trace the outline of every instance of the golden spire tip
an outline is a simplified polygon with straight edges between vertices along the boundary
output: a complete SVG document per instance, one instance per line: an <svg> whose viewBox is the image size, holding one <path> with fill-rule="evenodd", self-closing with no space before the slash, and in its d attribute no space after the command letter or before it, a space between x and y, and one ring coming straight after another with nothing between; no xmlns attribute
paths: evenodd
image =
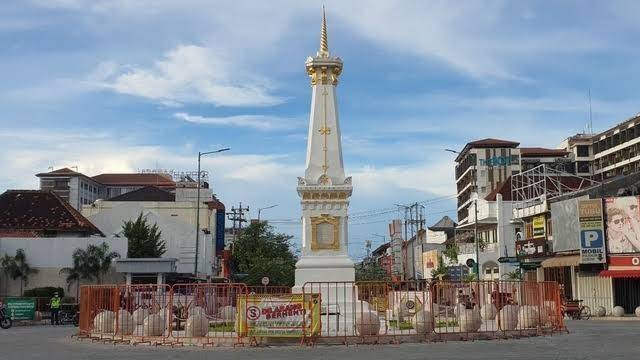
<svg viewBox="0 0 640 360"><path fill-rule="evenodd" d="M320 43L320 53L324 54L328 54L329 50L328 49L327 30L326 23L325 9L323 4L322 13L323 11L322 18L321 36Z"/></svg>

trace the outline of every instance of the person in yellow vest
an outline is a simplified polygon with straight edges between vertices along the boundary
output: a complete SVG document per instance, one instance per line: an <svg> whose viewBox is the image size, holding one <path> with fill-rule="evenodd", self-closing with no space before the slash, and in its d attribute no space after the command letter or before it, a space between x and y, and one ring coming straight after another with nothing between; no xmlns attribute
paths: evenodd
<svg viewBox="0 0 640 360"><path fill-rule="evenodd" d="M55 292L53 297L50 302L51 316L51 325L60 325L59 316L59 315L61 300L57 292Z"/></svg>

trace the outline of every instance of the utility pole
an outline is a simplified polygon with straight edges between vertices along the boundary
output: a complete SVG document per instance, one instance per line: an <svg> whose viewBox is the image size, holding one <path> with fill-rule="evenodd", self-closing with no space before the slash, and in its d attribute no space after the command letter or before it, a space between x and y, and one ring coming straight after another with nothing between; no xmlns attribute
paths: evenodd
<svg viewBox="0 0 640 360"><path fill-rule="evenodd" d="M231 211L226 213L228 219L232 221L232 232L234 240L234 244L237 239L237 235L239 234L242 229L243 225L242 224L247 222L244 216L245 212L249 213L249 207L243 207L240 201L238 208L232 206Z"/></svg>
<svg viewBox="0 0 640 360"><path fill-rule="evenodd" d="M480 280L479 265L479 249L478 228L478 213L477 204L478 206L477 198L477 194L474 203L474 214L475 212L474 220L474 232L475 248L476 258L475 271L477 279L478 280Z"/></svg>

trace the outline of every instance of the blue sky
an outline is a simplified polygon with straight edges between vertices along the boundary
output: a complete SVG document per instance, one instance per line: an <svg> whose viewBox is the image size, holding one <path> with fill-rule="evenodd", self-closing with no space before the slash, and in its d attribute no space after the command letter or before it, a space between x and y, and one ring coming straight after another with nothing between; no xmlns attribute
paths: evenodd
<svg viewBox="0 0 640 360"><path fill-rule="evenodd" d="M279 203L262 214L267 219L297 219L300 215L295 178L303 174L310 91L303 60L318 49L321 1L96 1L46 0L17 2L0 6L0 127L1 155L0 189L38 187L34 174L52 167L76 166L87 175L152 168L195 169L197 152L228 145L232 151L205 160L203 167L212 173L215 191L228 207L241 201L253 209ZM468 141L489 136L519 141L524 145L554 147L569 135L583 131L588 120L588 90L592 93L594 130L602 130L639 112L640 77L637 66L640 3L632 1L559 1L555 2L499 1L378 1L374 2L326 1L330 51L345 63L338 91L346 171L353 177L351 253L361 258L365 239L372 238L375 247L383 241L371 233L384 234L394 212L375 212L359 219L355 214L454 194L453 156L443 148L460 149ZM430 225L456 208L453 198L427 203L427 221ZM280 223L278 228L299 238L298 224Z"/></svg>

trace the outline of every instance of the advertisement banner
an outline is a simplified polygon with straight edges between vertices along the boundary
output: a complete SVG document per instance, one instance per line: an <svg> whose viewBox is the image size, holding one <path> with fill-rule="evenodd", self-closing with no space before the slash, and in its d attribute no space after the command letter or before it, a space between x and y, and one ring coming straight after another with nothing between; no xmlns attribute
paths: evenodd
<svg viewBox="0 0 640 360"><path fill-rule="evenodd" d="M545 237L546 233L546 220L545 215L541 215L533 217L533 238L538 238Z"/></svg>
<svg viewBox="0 0 640 360"><path fill-rule="evenodd" d="M515 242L516 246L516 257L524 259L542 257L548 255L547 245L547 241L543 238L541 239L537 239L519 240Z"/></svg>
<svg viewBox="0 0 640 360"><path fill-rule="evenodd" d="M640 212L639 208L640 202L640 197L625 197L605 198L606 233L607 249L609 254L636 253L640 252Z"/></svg>
<svg viewBox="0 0 640 360"><path fill-rule="evenodd" d="M422 253L423 261L423 271L425 278L431 278L432 271L438 268L439 264L439 250L430 250Z"/></svg>
<svg viewBox="0 0 640 360"><path fill-rule="evenodd" d="M36 300L32 298L6 298L5 301L7 309L7 313L10 315L13 320L33 320L35 316Z"/></svg>
<svg viewBox="0 0 640 360"><path fill-rule="evenodd" d="M277 337L299 337L305 335L317 335L320 331L320 294L292 294L266 295L249 295L238 298L239 334L246 336Z"/></svg>
<svg viewBox="0 0 640 360"><path fill-rule="evenodd" d="M604 226L602 204L601 199L593 199L589 200L580 200L578 203L578 216L580 227L579 235L580 245L580 262L584 264L591 264L606 263L606 256L604 240Z"/></svg>

